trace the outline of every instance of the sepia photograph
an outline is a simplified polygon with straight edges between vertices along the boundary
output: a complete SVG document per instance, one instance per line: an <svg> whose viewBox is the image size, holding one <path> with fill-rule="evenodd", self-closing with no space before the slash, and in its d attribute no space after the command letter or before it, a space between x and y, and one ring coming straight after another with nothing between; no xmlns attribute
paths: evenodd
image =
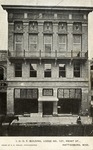
<svg viewBox="0 0 93 150"><path fill-rule="evenodd" d="M16 143L26 143L32 142L28 138L34 139L40 137L52 138L56 137L52 143L59 143L72 142L80 144L76 137L84 137L86 136L92 138L93 134L93 50L92 52L93 44L93 0L45 0L6 0L0 0L0 140L6 139L8 137L15 137ZM93 150L93 144L91 149L88 148L88 144L84 144L82 150L86 148L89 150ZM56 141L63 136L64 140ZM48 141L43 140L43 144L47 143ZM24 141L21 139L20 141L20 137L24 137ZM70 141L65 139L70 137ZM39 140L35 141L35 143L40 142ZM25 139L27 136L28 141Z"/></svg>

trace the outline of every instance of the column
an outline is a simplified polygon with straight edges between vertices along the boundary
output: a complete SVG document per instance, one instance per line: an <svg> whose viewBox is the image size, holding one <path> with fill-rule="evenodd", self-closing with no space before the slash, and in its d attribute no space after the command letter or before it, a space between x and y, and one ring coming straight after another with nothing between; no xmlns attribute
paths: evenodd
<svg viewBox="0 0 93 150"><path fill-rule="evenodd" d="M54 102L53 103L53 116L57 116L58 112L57 111L57 101L56 101Z"/></svg>
<svg viewBox="0 0 93 150"><path fill-rule="evenodd" d="M13 51L14 49L14 23L9 23L8 26L8 32L9 30L8 35L8 47L9 51Z"/></svg>
<svg viewBox="0 0 93 150"><path fill-rule="evenodd" d="M88 93L88 88L82 88L82 95L81 108L81 114L83 115L87 115L89 112L89 106Z"/></svg>
<svg viewBox="0 0 93 150"><path fill-rule="evenodd" d="M7 115L13 115L14 113L14 89L12 88L8 88L7 91Z"/></svg>
<svg viewBox="0 0 93 150"><path fill-rule="evenodd" d="M82 52L87 52L88 50L88 24L82 24L82 34L83 32L82 37Z"/></svg>
<svg viewBox="0 0 93 150"><path fill-rule="evenodd" d="M57 35L58 31L58 23L57 22L53 22L53 51L57 50L58 48L58 42L57 44L58 38L58 33Z"/></svg>
<svg viewBox="0 0 93 150"><path fill-rule="evenodd" d="M23 25L23 30L24 34L23 32L24 42L24 46L23 46L25 51L28 51L28 42L29 44L28 39L29 41L28 36L28 29L29 23L28 22L24 22Z"/></svg>
<svg viewBox="0 0 93 150"><path fill-rule="evenodd" d="M73 49L73 24L72 23L68 23L67 25L68 37L68 51L74 50Z"/></svg>
<svg viewBox="0 0 93 150"><path fill-rule="evenodd" d="M38 50L41 51L39 50L43 51L43 22L41 21L42 22L38 22L38 33L39 31L38 36Z"/></svg>
<svg viewBox="0 0 93 150"><path fill-rule="evenodd" d="M38 103L38 113L43 113L43 109L42 104L43 104L40 100Z"/></svg>

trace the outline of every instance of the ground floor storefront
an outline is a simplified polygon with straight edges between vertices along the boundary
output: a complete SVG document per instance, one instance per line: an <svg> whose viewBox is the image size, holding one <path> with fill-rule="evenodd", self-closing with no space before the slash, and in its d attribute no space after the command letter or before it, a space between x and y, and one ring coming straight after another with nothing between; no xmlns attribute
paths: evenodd
<svg viewBox="0 0 93 150"><path fill-rule="evenodd" d="M50 116L59 116L62 114L68 114L77 115L81 114L85 115L88 114L89 109L88 94L88 90L87 88L83 89L85 88L46 88L42 87L44 88L11 88L7 89L7 114L23 115L26 114L37 114L43 116L49 115Z"/></svg>

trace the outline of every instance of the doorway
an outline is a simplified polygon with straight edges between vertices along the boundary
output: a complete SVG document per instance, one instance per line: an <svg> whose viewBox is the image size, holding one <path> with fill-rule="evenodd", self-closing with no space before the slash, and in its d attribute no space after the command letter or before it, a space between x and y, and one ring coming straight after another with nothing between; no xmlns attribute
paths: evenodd
<svg viewBox="0 0 93 150"><path fill-rule="evenodd" d="M43 115L52 115L53 113L53 102L45 102L47 101L43 102Z"/></svg>

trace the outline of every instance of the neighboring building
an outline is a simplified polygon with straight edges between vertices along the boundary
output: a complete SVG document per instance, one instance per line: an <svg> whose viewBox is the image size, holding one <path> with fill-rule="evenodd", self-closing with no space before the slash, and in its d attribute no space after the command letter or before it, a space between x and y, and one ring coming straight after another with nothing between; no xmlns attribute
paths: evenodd
<svg viewBox="0 0 93 150"><path fill-rule="evenodd" d="M93 60L90 60L90 81L89 88L90 102L90 115L92 115L93 117Z"/></svg>
<svg viewBox="0 0 93 150"><path fill-rule="evenodd" d="M7 80L8 84L7 93L7 114L14 114L19 115L36 113L42 115L50 115L73 114L77 114L84 115L88 114L88 110L90 109L90 104L88 92L89 92L88 59L88 13L92 11L93 8L89 7L69 7L31 6L26 6L5 5L1 6L8 12L8 48L7 71Z"/></svg>
<svg viewBox="0 0 93 150"><path fill-rule="evenodd" d="M2 114L6 114L6 108L7 106L6 107L7 99L7 80L6 82L7 76L7 51L3 50L0 50L0 116Z"/></svg>

